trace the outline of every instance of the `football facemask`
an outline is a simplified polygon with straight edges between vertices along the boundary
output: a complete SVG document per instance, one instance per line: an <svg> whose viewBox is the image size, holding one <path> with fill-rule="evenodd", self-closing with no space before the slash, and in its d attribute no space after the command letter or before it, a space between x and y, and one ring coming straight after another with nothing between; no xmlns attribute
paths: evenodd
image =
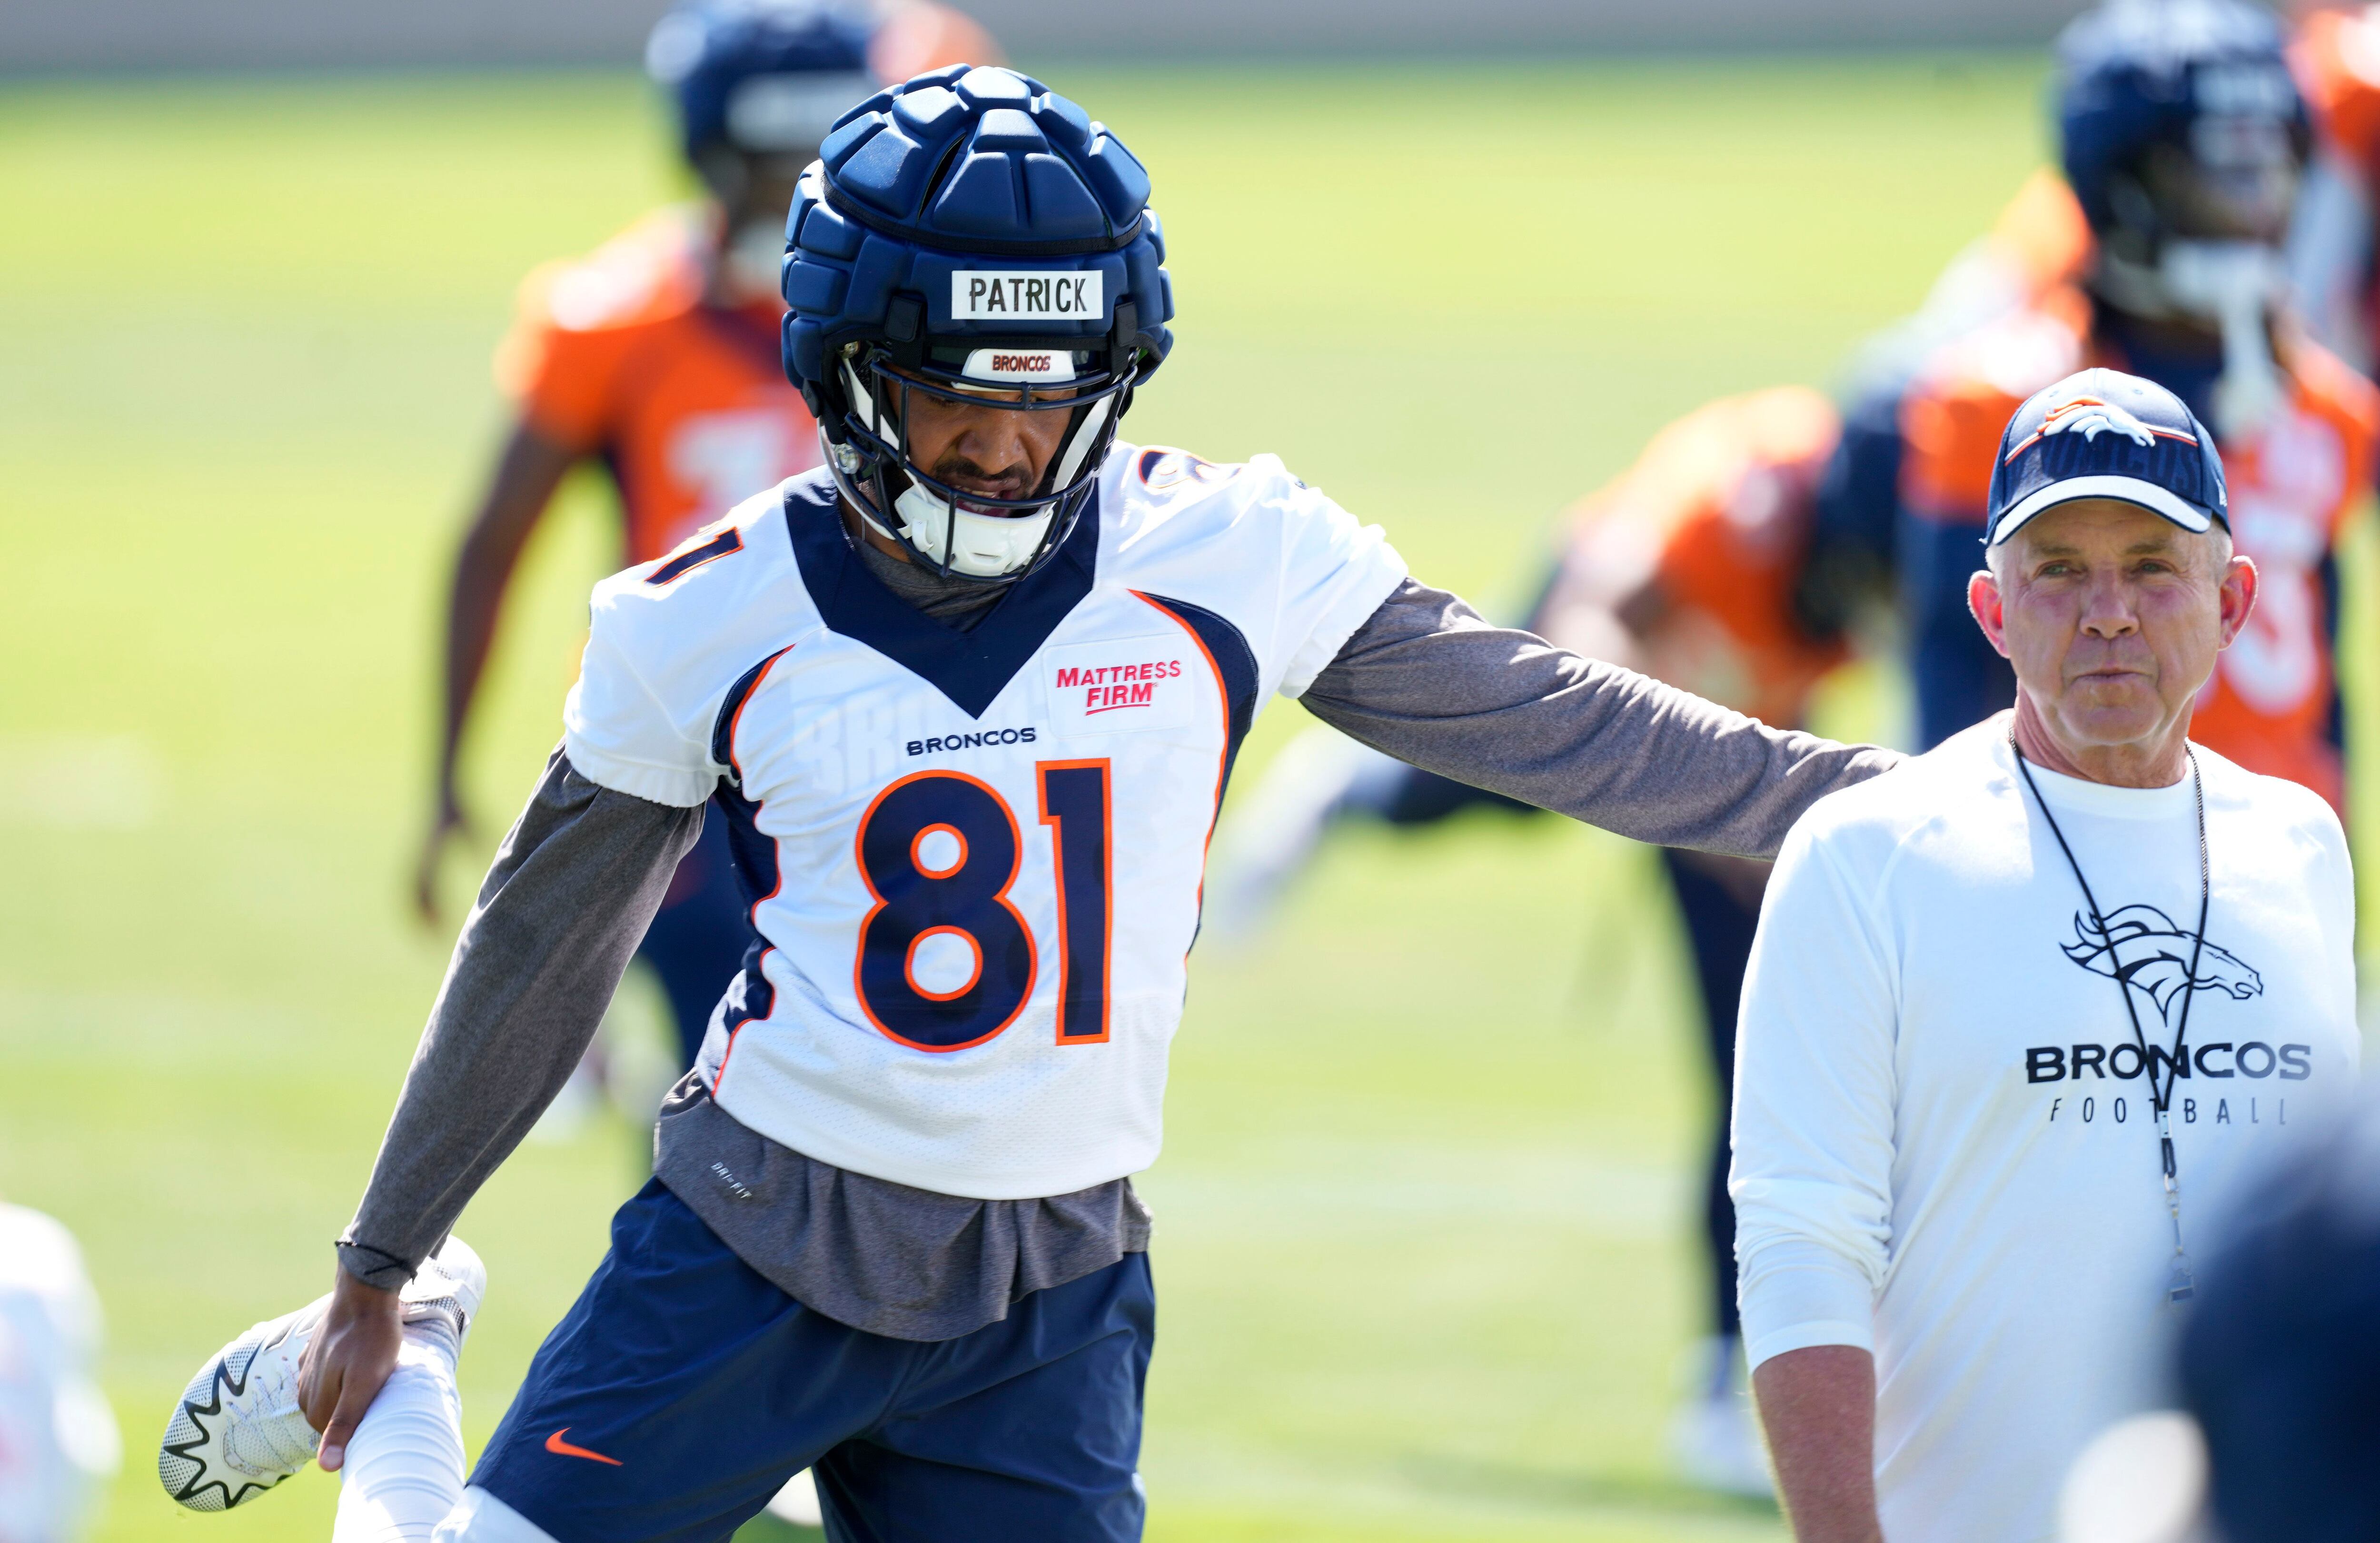
<svg viewBox="0 0 2380 1543"><path fill-rule="evenodd" d="M931 348L924 364L896 371L880 352L847 351L839 367L851 411L844 419L848 443L834 445L831 462L841 489L871 528L905 544L936 572L980 579L1014 581L1034 570L1062 542L1089 497L1135 374L1099 371L1091 353L1051 348L1045 344L1014 346ZM917 464L909 455L905 426L919 395L978 408L1069 415L1062 437L1038 488L1023 499L999 497L953 486Z"/></svg>
<svg viewBox="0 0 2380 1543"><path fill-rule="evenodd" d="M2120 228L2106 237L2095 286L2117 308L2147 318L2180 317L2217 325L2224 340L2224 369L2213 402L2214 427L2225 437L2251 431L2268 419L2286 394L2268 338L2267 316L2287 292L2287 270L2280 245L2295 200L2300 169L2293 143L2279 120L2245 115L2205 115L2193 121L2188 152L2168 144L2153 147L2135 177L2120 182L2116 205Z"/></svg>

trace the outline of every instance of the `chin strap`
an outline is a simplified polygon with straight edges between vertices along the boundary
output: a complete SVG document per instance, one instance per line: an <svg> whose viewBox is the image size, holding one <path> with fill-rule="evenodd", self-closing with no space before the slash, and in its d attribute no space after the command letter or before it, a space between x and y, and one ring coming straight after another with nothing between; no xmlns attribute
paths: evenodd
<svg viewBox="0 0 2380 1543"><path fill-rule="evenodd" d="M1054 501L1036 513L1002 516L975 513L914 482L895 499L894 511L901 521L903 537L913 549L930 556L955 574L977 578L1003 578L1025 569L1039 553L1057 509Z"/></svg>

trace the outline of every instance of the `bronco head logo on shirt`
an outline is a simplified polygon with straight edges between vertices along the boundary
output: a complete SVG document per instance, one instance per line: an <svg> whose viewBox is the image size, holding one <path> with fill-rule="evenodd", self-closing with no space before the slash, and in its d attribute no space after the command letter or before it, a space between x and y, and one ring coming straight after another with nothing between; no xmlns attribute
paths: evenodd
<svg viewBox="0 0 2380 1543"><path fill-rule="evenodd" d="M2168 916L2151 905L2132 905L2118 909L2097 925L2086 912L2074 916L2077 942L2059 948L2073 964L2144 993L2156 1009L2168 1039L2150 1041L2145 1050L2133 1043L2034 1046L2024 1050L2025 1080L2031 1084L2080 1080L2086 1070L2095 1076L2129 1080L2151 1072L2154 1080L2198 1076L2304 1081L2312 1075L2311 1044L2211 1039L2186 1046L2178 1043L2183 1004L2193 991L2218 990L2240 1002L2264 994L2261 975L2228 950L2176 926ZM2217 1108L2216 1123L2228 1123L2228 1111ZM2195 1120L2186 1106L2184 1121Z"/></svg>
<svg viewBox="0 0 2380 1543"><path fill-rule="evenodd" d="M2160 908L2132 904L2106 917L2104 929L2080 911L2074 917L2077 943L2061 945L2061 953L2081 967L2116 979L2149 996L2168 1031L2175 1028L2180 1004L2190 990L2221 990L2236 1000L2246 1000L2263 993L2260 973L2223 948L2180 929Z"/></svg>

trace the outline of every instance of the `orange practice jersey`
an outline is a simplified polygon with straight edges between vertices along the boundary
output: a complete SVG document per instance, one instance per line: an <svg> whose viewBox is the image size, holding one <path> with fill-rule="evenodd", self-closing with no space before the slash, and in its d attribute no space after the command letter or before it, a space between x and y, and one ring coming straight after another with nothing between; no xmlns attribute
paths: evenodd
<svg viewBox="0 0 2380 1543"><path fill-rule="evenodd" d="M2096 246L2084 213L2063 176L2045 166L2031 174L1998 216L1985 243L1997 263L2015 280L2017 289L2030 302L2058 288L2080 283L2087 276Z"/></svg>
<svg viewBox="0 0 2380 1543"><path fill-rule="evenodd" d="M2260 597L2244 631L2221 659L2193 716L2192 735L2251 770L2300 782L2341 805L2343 772L2327 733L2335 689L2330 627L2320 568L2371 481L2373 437L2380 429L2380 391L2311 341L2284 335L2277 351L2289 387L2283 406L2259 429L2220 443L2235 543L2260 569ZM1901 502L1920 516L1981 525L2000 435L2012 412L2033 393L2082 368L2126 364L2089 338L2089 308L2083 296L2067 289L1954 341L1934 356L1903 399Z"/></svg>
<svg viewBox="0 0 2380 1543"><path fill-rule="evenodd" d="M2365 177L2380 181L2380 18L2373 7L2350 10L2318 9L2303 18L2289 55L2293 71L2325 139Z"/></svg>
<svg viewBox="0 0 2380 1543"><path fill-rule="evenodd" d="M659 557L745 498L820 461L816 423L781 371L776 305L728 310L704 304L708 234L696 210L666 210L640 221L586 258L540 266L523 285L517 320L497 357L497 374L533 430L572 451L603 458L616 480L625 517L625 561L634 565Z"/></svg>
<svg viewBox="0 0 2380 1543"><path fill-rule="evenodd" d="M880 8L880 22L868 49L869 70L878 81L900 82L925 71L960 63L996 67L1007 63L1004 54L981 25L965 14L930 0L897 0Z"/></svg>
<svg viewBox="0 0 2380 1543"><path fill-rule="evenodd" d="M2359 179L2367 197L2380 197L2380 6L2347 10L2322 8L2304 16L2289 52L2292 70L2307 100L2318 131L2345 173ZM2341 247L2344 235L2317 219L2301 254L2301 278L2315 292L2306 298L2329 326L2365 334L2360 351L2380 358L2370 332L2380 321L2380 275L2366 271L2368 257L2361 243Z"/></svg>
<svg viewBox="0 0 2380 1543"><path fill-rule="evenodd" d="M1573 507L1560 576L1541 612L1557 631L1564 606L1589 601L1623 607L1638 630L1648 673L1777 725L1799 723L1815 683L1844 657L1840 642L1815 643L1803 635L1792 614L1791 592L1805 554L1815 489L1840 431L1837 414L1826 397L1804 387L1783 387L1725 398L1705 406L1658 432L1631 468Z"/></svg>

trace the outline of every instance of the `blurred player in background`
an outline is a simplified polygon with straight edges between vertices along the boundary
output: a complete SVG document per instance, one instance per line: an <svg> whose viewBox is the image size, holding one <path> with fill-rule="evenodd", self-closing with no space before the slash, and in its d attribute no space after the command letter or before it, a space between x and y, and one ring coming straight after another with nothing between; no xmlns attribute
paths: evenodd
<svg viewBox="0 0 2380 1543"><path fill-rule="evenodd" d="M2026 179L1986 234L1953 258L1915 314L1869 338L1854 350L1838 394L1843 415L1841 434L1819 491L1813 538L1796 601L1815 619L1839 626L1864 604L1889 599L1895 583L1902 401L1928 360L1952 342L2081 284L2096 254L2093 233L2063 176L2044 167Z"/></svg>
<svg viewBox="0 0 2380 1543"><path fill-rule="evenodd" d="M523 285L518 319L497 354L496 372L518 410L456 559L446 619L444 711L436 771L436 814L419 858L415 896L424 917L436 919L436 873L446 842L466 826L455 778L460 741L517 559L567 471L583 461L601 462L619 493L625 563L650 562L753 492L820 463L817 427L780 368L778 271L795 183L835 118L885 82L962 58L998 59L989 37L965 16L932 4L825 5L814 0L703 0L667 14L650 34L646 67L674 104L682 152L703 188L698 201L653 212L588 257L541 266ZM681 1044L680 1067L691 1064L711 1010L740 966L750 933L725 846L724 821L716 821L681 867L639 952L663 984Z"/></svg>
<svg viewBox="0 0 2380 1543"><path fill-rule="evenodd" d="M1920 744L1929 746L2010 703L2013 679L1968 617L1965 596L2000 425L2029 393L2082 367L2105 364L2143 375L2176 392L2216 430L2230 482L2239 545L2265 574L2265 596L2240 643L2228 652L2194 723L2204 742L2253 771L2292 779L2342 803L2341 733L2333 662L2336 609L2335 541L2367 489L2380 404L2370 384L2309 337L2288 307L2284 252L2312 140L2307 109L2288 71L2279 24L2240 0L2122 0L2078 19L2060 39L2059 124L2066 184L2089 230L2076 284L2045 262L2036 297L1933 347L1909 375L1853 410L1820 525L1824 567L1893 572L1908 629ZM2044 252L2075 252L2070 216L2046 196L2031 202Z"/></svg>
<svg viewBox="0 0 2380 1543"><path fill-rule="evenodd" d="M2374 327L2380 325L2380 305L2375 305L2374 193L2380 187L2380 20L2368 6L2309 8L2289 50L2293 70L2312 111L2316 131L2315 152L2307 172L2289 249L2292 287L2300 312L2318 341L2368 373L2380 355L2374 345Z"/></svg>
<svg viewBox="0 0 2380 1543"><path fill-rule="evenodd" d="M1864 603L1897 595L1907 621L1921 744L1930 745L2008 703L2013 681L1966 614L1964 585L1979 562L1982 507L2001 426L2030 392L2089 362L2115 362L2163 382L2216 422L2224 439L2240 546L2268 576L2265 600L2195 720L2206 741L2254 770L2293 777L2338 803L2343 786L2331 648L2336 609L2332 543L2366 487L2379 407L2366 384L2303 334L2281 306L2283 253L2308 147L2308 126L2271 17L2224 0L2130 0L2078 22L2061 43L2065 176L2044 171L2026 182L1988 235L1954 261L1916 317L1876 338L1854 358L1839 443L1798 507L1794 561L1768 575L1782 593L1743 585L1734 602L1791 617L1798 643L1720 625L1741 677L1732 689L1675 642L1648 653L1626 603L1558 616L1564 582L1551 584L1530 625L1592 656L1627 659L1757 714L1802 712L1802 703L1748 694L1766 667L1791 682L1843 637ZM1215 921L1225 933L1249 930L1332 818L1354 813L1417 824L1483 798L1318 734L1290 746L1229 835ZM1671 855L1668 862L1695 952L1720 1087L1726 1087L1742 956L1759 896L1757 881L1730 891L1706 869ZM1707 1400L1679 1423L1676 1455L1690 1476L1723 1488L1741 1456L1767 1481L1724 1373L1735 1346L1730 1231L1714 1231L1719 1340ZM1606 595L1627 589L1609 541L1575 540L1562 570L1603 571ZM1659 485L1644 478L1661 443L1639 468L1585 506L1590 521L1613 493ZM1715 1230L1729 1224L1722 1182L1709 1209ZM1684 553L1702 536L1689 523L1673 526ZM1724 1181L1725 1131L1713 1142Z"/></svg>
<svg viewBox="0 0 2380 1543"><path fill-rule="evenodd" d="M8 1543L73 1543L94 1526L103 1492L120 1458L119 1436L112 1412L95 1379L102 1333L100 1306L73 1237L61 1223L42 1213L0 1201L0 1538Z"/></svg>
<svg viewBox="0 0 2380 1543"><path fill-rule="evenodd" d="M1800 725L1815 683L1848 655L1840 626L1813 624L1800 609L1814 499L1839 435L1835 409L1816 392L1790 386L1715 401L1660 431L1632 468L1575 506L1526 629L1588 656L1627 665L1784 728ZM1730 1493L1768 1494L1768 1470L1743 1392L1733 1260L1734 1212L1726 1192L1729 1112L1739 994L1768 869L1766 863L1664 847L1661 853L1693 954L1716 1094L1704 1187L1710 1335L1698 1357L1694 1394L1671 1432L1674 1459L1694 1482ZM1226 935L1252 931L1333 820L1364 816L1404 826L1431 822L1477 802L1524 811L1524 807L1395 761L1320 727L1287 746L1231 829L1211 913Z"/></svg>

